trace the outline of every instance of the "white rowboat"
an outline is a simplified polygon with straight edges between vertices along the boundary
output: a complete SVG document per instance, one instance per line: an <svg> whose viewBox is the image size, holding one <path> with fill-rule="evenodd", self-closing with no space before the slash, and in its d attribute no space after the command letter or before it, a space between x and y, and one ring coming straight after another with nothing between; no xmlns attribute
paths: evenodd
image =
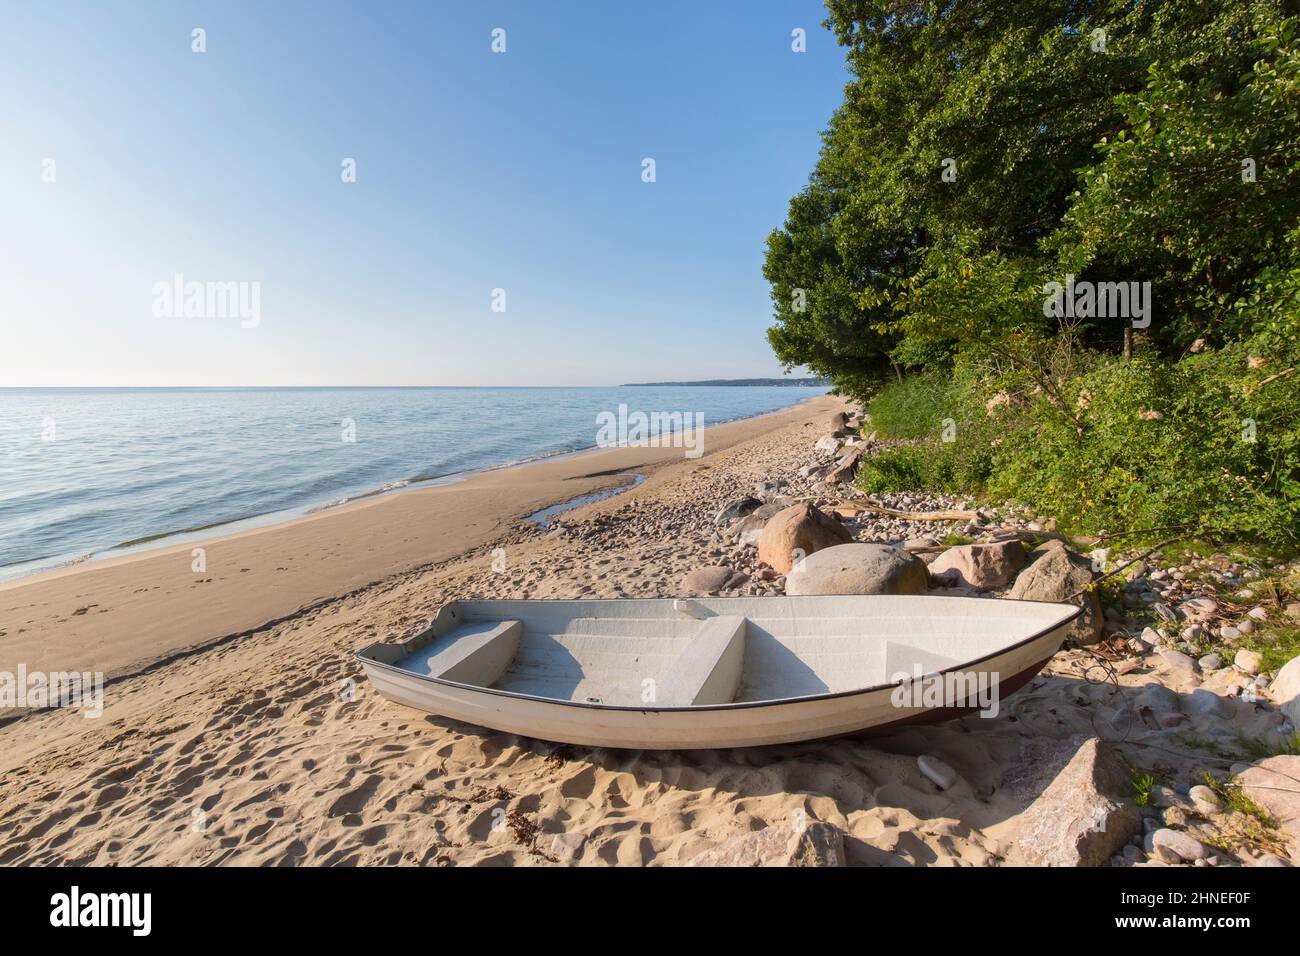
<svg viewBox="0 0 1300 956"><path fill-rule="evenodd" d="M995 701L1013 692L1036 674L1062 645L1068 624L1082 611L1068 604L955 597L874 595L578 601L462 601L444 605L426 630L400 642L371 644L355 656L377 690L389 700L483 727L550 741L609 748L690 749L763 745L832 737L913 722L942 720L988 706L985 697L937 700L922 690L940 685L991 688Z"/></svg>

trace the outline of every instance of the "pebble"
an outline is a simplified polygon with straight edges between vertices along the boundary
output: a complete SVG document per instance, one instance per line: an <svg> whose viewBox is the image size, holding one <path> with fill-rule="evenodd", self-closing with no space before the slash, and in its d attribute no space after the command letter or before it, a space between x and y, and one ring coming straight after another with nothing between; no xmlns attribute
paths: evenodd
<svg viewBox="0 0 1300 956"><path fill-rule="evenodd" d="M1194 675L1196 668L1196 661L1188 655L1179 651L1170 649L1164 649L1160 653L1163 663L1172 671L1188 676Z"/></svg>
<svg viewBox="0 0 1300 956"><path fill-rule="evenodd" d="M1138 694L1137 704L1148 707L1154 712L1158 714L1176 713L1180 710L1178 693L1158 683L1147 683Z"/></svg>
<svg viewBox="0 0 1300 956"><path fill-rule="evenodd" d="M1156 857L1167 863L1188 862L1208 858L1209 850L1199 841L1185 833L1165 828L1157 830L1151 835L1151 843Z"/></svg>
<svg viewBox="0 0 1300 956"><path fill-rule="evenodd" d="M1179 608L1189 617L1195 619L1204 618L1214 613L1218 606L1214 600L1207 598L1193 598L1184 602Z"/></svg>
<svg viewBox="0 0 1300 956"><path fill-rule="evenodd" d="M947 790L957 782L957 775L956 771L938 758L927 755L920 755L917 759L917 764L920 771L926 778L930 780L941 790Z"/></svg>
<svg viewBox="0 0 1300 956"><path fill-rule="evenodd" d="M1226 641L1231 641L1239 639L1243 633L1239 627L1229 625L1225 625L1219 629L1219 637Z"/></svg>
<svg viewBox="0 0 1300 956"><path fill-rule="evenodd" d="M1247 616L1257 621L1268 621L1268 613L1266 609L1260 606L1256 606L1256 607L1247 612Z"/></svg>
<svg viewBox="0 0 1300 956"><path fill-rule="evenodd" d="M1152 605L1153 611L1164 620L1168 622L1176 622L1178 619L1178 615L1169 605L1162 602L1157 602Z"/></svg>
<svg viewBox="0 0 1300 956"><path fill-rule="evenodd" d="M1263 665L1263 657L1259 652L1245 649L1238 651L1234 658L1234 665L1246 673L1253 676L1259 673Z"/></svg>
<svg viewBox="0 0 1300 956"><path fill-rule="evenodd" d="M1222 660L1219 654L1215 653L1210 653L1200 658L1197 663L1203 671L1213 671L1222 668Z"/></svg>
<svg viewBox="0 0 1300 956"><path fill-rule="evenodd" d="M1191 788L1188 794L1196 810L1203 815L1207 816L1219 811L1222 806L1220 799L1210 787L1203 785L1196 785Z"/></svg>
<svg viewBox="0 0 1300 956"><path fill-rule="evenodd" d="M1224 718L1232 716L1232 706L1229 699L1204 688L1197 688L1191 693L1190 709L1196 713Z"/></svg>

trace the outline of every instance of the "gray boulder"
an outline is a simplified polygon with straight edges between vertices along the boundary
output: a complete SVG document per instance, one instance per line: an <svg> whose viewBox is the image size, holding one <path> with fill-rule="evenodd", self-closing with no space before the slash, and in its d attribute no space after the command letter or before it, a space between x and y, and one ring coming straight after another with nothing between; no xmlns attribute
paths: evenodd
<svg viewBox="0 0 1300 956"><path fill-rule="evenodd" d="M1300 727L1300 656L1291 660L1280 669L1269 687L1269 693L1281 710L1295 726Z"/></svg>
<svg viewBox="0 0 1300 956"><path fill-rule="evenodd" d="M727 527L723 534L724 538L729 541L739 541L743 543L757 543L757 536L769 519L787 507L784 503L775 502L762 505L749 514L732 522ZM752 536L752 541L745 540Z"/></svg>
<svg viewBox="0 0 1300 956"><path fill-rule="evenodd" d="M1262 760L1239 775L1237 781L1243 793L1276 820L1282 832L1290 840L1290 855L1293 860L1300 860L1300 784L1300 755L1277 755Z"/></svg>
<svg viewBox="0 0 1300 956"><path fill-rule="evenodd" d="M842 866L844 862L843 834L836 826L822 822L811 822L801 830L785 826L770 826L729 840L694 857L687 865L694 866L753 867L797 867Z"/></svg>
<svg viewBox="0 0 1300 956"><path fill-rule="evenodd" d="M881 544L845 543L816 551L795 565L787 576L786 591L787 595L876 594L919 594L925 591L928 581L926 564L917 557L899 548Z"/></svg>
<svg viewBox="0 0 1300 956"><path fill-rule="evenodd" d="M851 450L841 458L825 472L825 481L833 483L848 483L852 481L857 473L863 453L863 449L859 447Z"/></svg>
<svg viewBox="0 0 1300 956"><path fill-rule="evenodd" d="M688 595L706 595L718 592L730 587L735 587L747 580L747 576L724 566L707 566L692 570L685 575L681 584L681 593Z"/></svg>
<svg viewBox="0 0 1300 956"><path fill-rule="evenodd" d="M1027 555L1018 539L987 544L972 544L952 548L938 555L929 566L931 576L946 586L964 586L984 590L990 590L1006 586L1025 563Z"/></svg>
<svg viewBox="0 0 1300 956"><path fill-rule="evenodd" d="M751 514L764 504L761 500L752 496L746 495L729 501L715 516L714 523L718 525L722 525Z"/></svg>
<svg viewBox="0 0 1300 956"><path fill-rule="evenodd" d="M832 434L828 434L819 439L814 446L814 450L833 454L838 452L843 443L841 439Z"/></svg>
<svg viewBox="0 0 1300 956"><path fill-rule="evenodd" d="M1031 563L1018 575L1007 596L1012 599L1063 602L1090 584L1093 578L1091 563L1068 550L1058 541L1050 541L1030 553ZM1095 643L1101 638L1104 619L1100 600L1094 591L1084 591L1082 595L1073 598L1071 602L1083 606L1084 613L1070 625L1066 638L1081 644Z"/></svg>
<svg viewBox="0 0 1300 956"><path fill-rule="evenodd" d="M1141 830L1141 815L1132 801L1128 774L1123 763L1110 745L1094 737L1082 740L1072 758L1022 814L1013 852L1014 862L1034 866L1102 866Z"/></svg>

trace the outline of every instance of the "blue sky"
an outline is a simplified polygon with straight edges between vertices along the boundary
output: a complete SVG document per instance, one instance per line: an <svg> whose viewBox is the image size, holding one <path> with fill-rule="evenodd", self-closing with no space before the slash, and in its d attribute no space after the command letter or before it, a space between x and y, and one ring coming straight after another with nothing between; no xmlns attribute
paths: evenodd
<svg viewBox="0 0 1300 956"><path fill-rule="evenodd" d="M46 2L7 1L0 16L0 114L6 122L0 160L0 385L605 385L631 381L780 374L764 335L772 312L761 270L764 240L814 166L822 131L846 82L841 51L821 25L825 10L813 0L631 4L558 2ZM234 317L156 315L156 284L180 274L186 281L258 283L260 307L254 328ZM807 53L791 52L791 30L807 30ZM207 53L191 52L191 30L205 29ZM506 30L506 53L491 52L492 30ZM341 181L343 159L356 159L357 182ZM655 159L657 182L641 181L645 157ZM505 289L505 313L492 311L492 289Z"/></svg>

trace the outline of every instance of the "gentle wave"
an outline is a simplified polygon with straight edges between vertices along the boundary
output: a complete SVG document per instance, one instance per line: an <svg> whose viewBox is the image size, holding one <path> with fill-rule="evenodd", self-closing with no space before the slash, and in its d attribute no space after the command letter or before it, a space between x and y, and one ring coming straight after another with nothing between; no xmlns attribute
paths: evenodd
<svg viewBox="0 0 1300 956"><path fill-rule="evenodd" d="M773 411L826 391L819 388L666 386L607 388L248 389L0 389L0 441L10 452L0 475L0 580L97 557L331 508L410 487L582 452L596 446L596 416L624 404L638 411L700 413L708 426ZM52 422L55 440L45 439Z"/></svg>

